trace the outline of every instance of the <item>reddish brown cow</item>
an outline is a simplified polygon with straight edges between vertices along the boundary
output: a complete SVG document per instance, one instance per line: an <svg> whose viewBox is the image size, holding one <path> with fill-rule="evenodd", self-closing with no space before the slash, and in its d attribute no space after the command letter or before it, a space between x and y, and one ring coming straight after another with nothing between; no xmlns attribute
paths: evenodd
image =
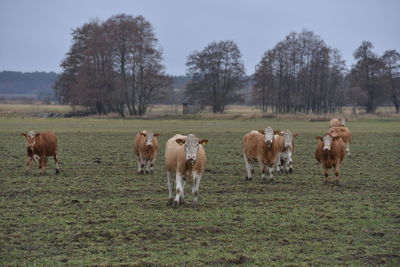
<svg viewBox="0 0 400 267"><path fill-rule="evenodd" d="M26 170L28 173L32 164L32 160L39 161L39 167L41 170L41 175L45 174L46 166L48 161L47 157L53 156L56 164L56 174L60 173L59 172L59 162L57 150L57 139L55 134L51 132L47 132L35 133L31 130L28 134L23 133L20 134L26 138L27 153L28 159L27 157Z"/></svg>
<svg viewBox="0 0 400 267"><path fill-rule="evenodd" d="M254 168L255 161L258 161L262 174L262 180L266 182L265 169L265 165L268 165L269 169L269 177L271 182L273 179L273 170L277 155L279 151L278 146L278 142L274 138L274 131L270 126L264 129L266 130L252 131L246 134L243 138L243 155L245 162L247 174L246 176L246 180L252 180L251 174Z"/></svg>
<svg viewBox="0 0 400 267"><path fill-rule="evenodd" d="M154 134L145 130L144 130L136 135L134 140L133 149L134 153L137 157L138 167L138 173L154 173L154 164L159 149L159 145L157 137L160 134L156 133Z"/></svg>
<svg viewBox="0 0 400 267"><path fill-rule="evenodd" d="M350 144L352 140L352 134L350 130L346 127L331 127L328 132L333 136L337 136L341 137L346 146L346 150L348 154L349 157L350 155Z"/></svg>
<svg viewBox="0 0 400 267"><path fill-rule="evenodd" d="M342 139L338 136L333 136L327 132L323 137L319 136L315 137L318 141L317 147L315 153L315 157L318 162L321 163L324 173L324 183L328 183L328 169L334 168L334 173L336 177L336 181L339 186L340 181L339 176L340 165L344 158L345 154L345 145Z"/></svg>

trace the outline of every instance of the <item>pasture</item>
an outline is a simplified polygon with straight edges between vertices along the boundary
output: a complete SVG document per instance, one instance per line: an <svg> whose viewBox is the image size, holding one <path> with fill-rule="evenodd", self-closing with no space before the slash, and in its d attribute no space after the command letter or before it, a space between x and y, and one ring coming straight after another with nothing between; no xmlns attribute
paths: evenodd
<svg viewBox="0 0 400 267"><path fill-rule="evenodd" d="M400 172L399 168L400 148L400 124L398 119L349 121L347 125L353 133L352 156L345 158L341 170L342 186L338 187L333 184L323 185L321 167L314 158L316 143L314 137L326 133L328 122L312 122L276 119L144 120L98 119L90 118L53 119L2 117L0 121L0 265L210 265L232 265L236 264L293 266L302 265L330 266L345 265L379 265L400 266ZM167 206L168 194L163 160L166 140L178 132L185 134L194 133L201 138L208 138L206 170L200 184L198 209L192 208L189 182L185 187L186 204L176 209ZM294 173L290 175L275 174L274 183L262 184L258 165L252 181L245 181L245 167L241 152L241 138L249 130L264 128L268 125L276 129L289 128L299 133L293 155ZM32 129L36 131L51 130L57 133L62 174L55 175L54 162L50 158L46 176L40 176L37 164L30 175L25 175L25 141L19 134ZM132 145L134 134L143 129L160 133L160 152L152 175L136 175L136 161L133 156ZM329 178L333 180L332 169Z"/></svg>

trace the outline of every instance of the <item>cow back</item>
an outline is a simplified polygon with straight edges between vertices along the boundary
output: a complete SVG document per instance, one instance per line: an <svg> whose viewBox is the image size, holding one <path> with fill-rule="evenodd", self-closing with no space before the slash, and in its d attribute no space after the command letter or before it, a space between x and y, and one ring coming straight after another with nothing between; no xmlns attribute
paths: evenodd
<svg viewBox="0 0 400 267"><path fill-rule="evenodd" d="M41 157L45 156L46 157L55 155L57 151L57 140L56 136L53 132L47 131L48 132L43 132L39 133L39 136L35 136L35 140L34 153L39 155Z"/></svg>

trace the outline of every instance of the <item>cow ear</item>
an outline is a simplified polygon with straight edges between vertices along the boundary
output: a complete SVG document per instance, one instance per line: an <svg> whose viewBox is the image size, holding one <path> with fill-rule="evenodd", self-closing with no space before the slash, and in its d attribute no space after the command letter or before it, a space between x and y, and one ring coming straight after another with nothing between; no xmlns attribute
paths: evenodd
<svg viewBox="0 0 400 267"><path fill-rule="evenodd" d="M208 143L208 139L201 139L199 142L199 144L203 144L201 145L206 144Z"/></svg>
<svg viewBox="0 0 400 267"><path fill-rule="evenodd" d="M320 136L316 136L315 138L320 141L322 141L322 137Z"/></svg>
<svg viewBox="0 0 400 267"><path fill-rule="evenodd" d="M156 137L161 135L158 133L156 133L152 136L155 136Z"/></svg>
<svg viewBox="0 0 400 267"><path fill-rule="evenodd" d="M284 132L282 131L278 133L280 136L284 136Z"/></svg>
<svg viewBox="0 0 400 267"><path fill-rule="evenodd" d="M26 133L21 133L20 135L26 138L27 138L27 137Z"/></svg>
<svg viewBox="0 0 400 267"><path fill-rule="evenodd" d="M180 146L181 145L185 144L185 140L180 138L178 138L177 140L176 138L176 144L177 142Z"/></svg>
<svg viewBox="0 0 400 267"><path fill-rule="evenodd" d="M140 135L144 136L145 137L146 137L146 133L141 132Z"/></svg>
<svg viewBox="0 0 400 267"><path fill-rule="evenodd" d="M258 133L265 134L265 130L261 129L257 131L260 132Z"/></svg>
<svg viewBox="0 0 400 267"><path fill-rule="evenodd" d="M297 137L298 135L299 134L295 132L291 134L294 136L292 137Z"/></svg>
<svg viewBox="0 0 400 267"><path fill-rule="evenodd" d="M277 134L279 134L279 136L282 131L280 130L275 130L273 131L274 135Z"/></svg>
<svg viewBox="0 0 400 267"><path fill-rule="evenodd" d="M39 137L40 135L40 133L36 133L35 136L35 137Z"/></svg>

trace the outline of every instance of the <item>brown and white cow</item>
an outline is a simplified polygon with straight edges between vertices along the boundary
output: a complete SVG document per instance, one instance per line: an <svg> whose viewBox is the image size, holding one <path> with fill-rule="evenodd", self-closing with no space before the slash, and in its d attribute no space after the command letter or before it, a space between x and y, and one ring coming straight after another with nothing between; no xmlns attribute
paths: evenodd
<svg viewBox="0 0 400 267"><path fill-rule="evenodd" d="M278 142L274 138L274 130L270 127L268 127L263 130L256 131L252 131L246 134L243 138L243 155L245 162L247 175L246 176L246 180L252 180L251 174L254 169L254 165L256 161L258 161L262 174L262 180L266 182L266 174L265 165L269 166L269 177L271 182L273 179L273 171L276 160L277 154L279 151L278 146Z"/></svg>
<svg viewBox="0 0 400 267"><path fill-rule="evenodd" d="M57 148L57 140L56 135L52 132L46 132L34 133L34 131L30 131L26 134L24 133L20 134L26 138L27 155L26 170L28 173L32 165L32 160L39 161L39 167L41 170L41 174L44 175L46 170L46 166L48 161L47 157L53 156L56 164L56 174L60 173L59 172L59 162Z"/></svg>
<svg viewBox="0 0 400 267"><path fill-rule="evenodd" d="M352 140L352 134L350 130L346 127L331 127L328 132L333 136L337 136L341 137L346 146L346 151L348 154L349 157L350 155L350 144Z"/></svg>
<svg viewBox="0 0 400 267"><path fill-rule="evenodd" d="M339 186L340 181L339 176L340 165L345 156L345 145L342 139L338 136L333 136L327 132L323 137L319 136L315 137L318 141L315 153L315 157L318 162L321 163L323 169L324 175L324 183L328 183L328 169L334 168L334 173L336 177L336 181Z"/></svg>
<svg viewBox="0 0 400 267"><path fill-rule="evenodd" d="M294 141L295 137L299 134L289 131L291 130L277 131L278 130L274 131L274 138L277 142L278 146L278 150L276 162L277 170L279 172L291 173L293 172L293 168L292 164L293 162L292 158L292 154L294 151Z"/></svg>
<svg viewBox="0 0 400 267"><path fill-rule="evenodd" d="M154 165L159 149L159 145L158 140L156 137L160 135L157 133L154 134L145 130L141 131L142 132L136 134L134 141L133 148L134 154L136 154L138 167L137 172L140 173L154 173Z"/></svg>
<svg viewBox="0 0 400 267"><path fill-rule="evenodd" d="M169 139L166 144L165 155L165 165L167 173L167 180L169 195L169 203L177 206L184 201L184 188L186 180L192 180L192 186L193 206L197 205L198 201L198 192L201 178L205 168L206 158L206 154L203 145L208 143L208 139L199 139L193 133L186 136L179 134L177 134ZM175 199L173 199L172 190L173 182L172 180L175 175L176 182L176 194Z"/></svg>
<svg viewBox="0 0 400 267"><path fill-rule="evenodd" d="M345 125L345 118L335 118L331 120L330 123L330 127L344 127Z"/></svg>

